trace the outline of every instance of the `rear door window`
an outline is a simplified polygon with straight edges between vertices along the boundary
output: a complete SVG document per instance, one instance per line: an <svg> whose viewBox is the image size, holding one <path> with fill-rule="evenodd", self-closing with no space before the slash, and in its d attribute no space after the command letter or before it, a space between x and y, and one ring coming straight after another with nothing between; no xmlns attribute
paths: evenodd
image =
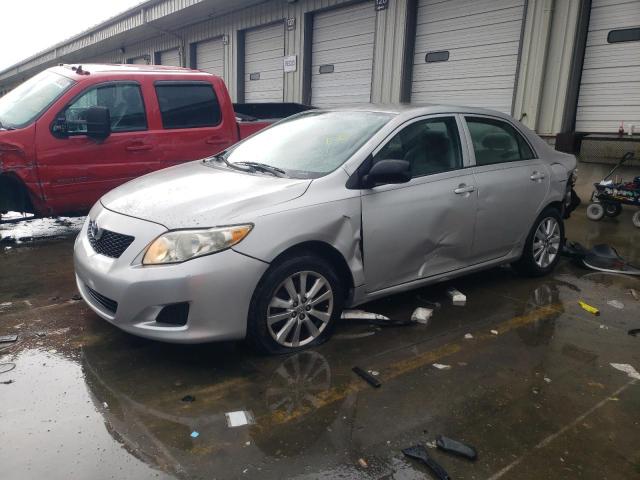
<svg viewBox="0 0 640 480"><path fill-rule="evenodd" d="M221 120L221 113L219 104L211 84L203 82L199 83L187 82L157 82L155 86L161 113L163 128L168 129L195 128L210 127L218 125Z"/></svg>
<svg viewBox="0 0 640 480"><path fill-rule="evenodd" d="M466 120L473 144L476 160L476 165L480 166L484 165L533 159L535 157L531 148L519 132L509 124L500 120L482 117L471 117L467 116Z"/></svg>
<svg viewBox="0 0 640 480"><path fill-rule="evenodd" d="M108 108L111 120L111 132L118 132L147 130L147 122L144 104L139 85L126 83L113 83L90 88L67 107L64 113L66 128L66 133L70 135L85 134L87 130L86 125L86 111L91 107L99 106Z"/></svg>

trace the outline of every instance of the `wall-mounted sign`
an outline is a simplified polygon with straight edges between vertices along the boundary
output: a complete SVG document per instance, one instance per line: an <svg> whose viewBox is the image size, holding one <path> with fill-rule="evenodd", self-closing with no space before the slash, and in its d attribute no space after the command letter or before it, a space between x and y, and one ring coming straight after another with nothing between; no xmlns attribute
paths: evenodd
<svg viewBox="0 0 640 480"><path fill-rule="evenodd" d="M376 0L375 3L375 10L377 11L384 10L388 8L389 0Z"/></svg>
<svg viewBox="0 0 640 480"><path fill-rule="evenodd" d="M294 17L290 17L286 19L286 28L288 31L292 31L295 30L296 26L296 18Z"/></svg>
<svg viewBox="0 0 640 480"><path fill-rule="evenodd" d="M249 79L252 81L260 80L260 74L259 72L257 73L252 73L249 75Z"/></svg>
<svg viewBox="0 0 640 480"><path fill-rule="evenodd" d="M289 56L285 56L283 62L284 73L285 72L295 72L297 69L297 55L293 55Z"/></svg>

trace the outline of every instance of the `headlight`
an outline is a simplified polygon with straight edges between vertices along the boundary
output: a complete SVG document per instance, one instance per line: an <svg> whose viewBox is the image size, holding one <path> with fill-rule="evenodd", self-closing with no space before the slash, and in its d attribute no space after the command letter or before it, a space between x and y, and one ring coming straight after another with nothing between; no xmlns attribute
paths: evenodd
<svg viewBox="0 0 640 480"><path fill-rule="evenodd" d="M168 232L155 239L147 248L142 261L143 265L153 265L179 263L193 258L218 252L229 248L243 240L254 227L250 224L225 227L218 227L209 229L189 230L181 230Z"/></svg>

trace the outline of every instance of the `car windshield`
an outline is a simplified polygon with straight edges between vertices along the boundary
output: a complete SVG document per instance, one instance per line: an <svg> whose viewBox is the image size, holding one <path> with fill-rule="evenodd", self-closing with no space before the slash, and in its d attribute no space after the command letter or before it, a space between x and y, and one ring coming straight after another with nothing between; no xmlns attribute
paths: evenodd
<svg viewBox="0 0 640 480"><path fill-rule="evenodd" d="M256 163L267 165L284 171L287 176L298 178L318 178L332 172L346 161L374 134L394 116L392 114L376 112L318 111L310 111L280 122L248 139L224 154L224 158L231 164Z"/></svg>
<svg viewBox="0 0 640 480"><path fill-rule="evenodd" d="M65 92L75 81L50 71L44 71L18 86L0 99L0 125L6 129L21 128L28 125L42 113L45 109Z"/></svg>

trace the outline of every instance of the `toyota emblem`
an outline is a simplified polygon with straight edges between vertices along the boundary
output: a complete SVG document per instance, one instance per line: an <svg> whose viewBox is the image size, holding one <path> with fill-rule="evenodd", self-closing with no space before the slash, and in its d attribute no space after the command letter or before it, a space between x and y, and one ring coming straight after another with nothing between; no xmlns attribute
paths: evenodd
<svg viewBox="0 0 640 480"><path fill-rule="evenodd" d="M103 234L103 229L101 229L98 225L96 221L90 220L89 224L89 228L92 236L95 240L100 240Z"/></svg>

